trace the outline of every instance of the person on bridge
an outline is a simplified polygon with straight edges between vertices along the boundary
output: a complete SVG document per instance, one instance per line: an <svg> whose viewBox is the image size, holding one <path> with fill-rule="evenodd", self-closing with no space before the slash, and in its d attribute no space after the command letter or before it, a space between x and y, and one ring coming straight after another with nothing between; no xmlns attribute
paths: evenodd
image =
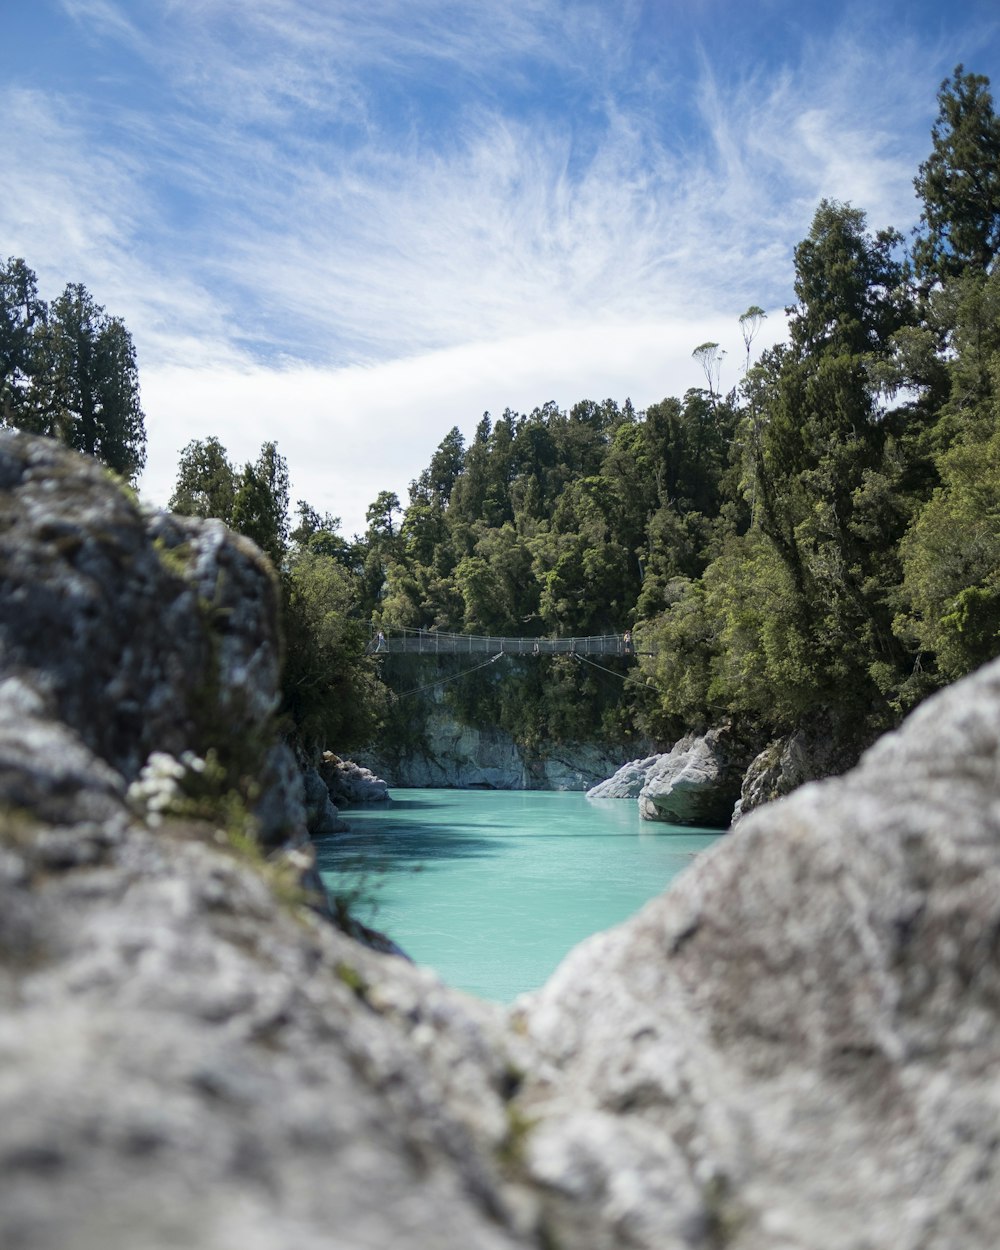
<svg viewBox="0 0 1000 1250"><path fill-rule="evenodd" d="M375 652L383 652L387 650L387 645L385 636L383 631L380 629L377 634Z"/></svg>

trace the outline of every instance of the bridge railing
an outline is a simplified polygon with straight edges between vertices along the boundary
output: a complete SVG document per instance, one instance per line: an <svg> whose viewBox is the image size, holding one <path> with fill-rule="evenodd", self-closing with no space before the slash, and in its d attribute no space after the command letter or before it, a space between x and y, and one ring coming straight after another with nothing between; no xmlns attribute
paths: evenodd
<svg viewBox="0 0 1000 1250"><path fill-rule="evenodd" d="M407 654L478 654L545 655L562 654L630 656L634 654L632 643L619 634L613 634L568 638L527 638L448 633L441 631L400 630L392 632L389 636L375 635L367 648L369 653Z"/></svg>

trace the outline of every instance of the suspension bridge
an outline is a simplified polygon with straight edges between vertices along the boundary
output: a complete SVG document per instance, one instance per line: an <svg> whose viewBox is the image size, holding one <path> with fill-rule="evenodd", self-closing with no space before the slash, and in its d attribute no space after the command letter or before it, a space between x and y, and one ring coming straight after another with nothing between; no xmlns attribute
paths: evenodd
<svg viewBox="0 0 1000 1250"><path fill-rule="evenodd" d="M521 656L558 655L634 657L639 654L653 654L648 650L638 651L629 633L566 638L509 637L450 633L441 631L403 628L386 632L374 631L366 650L368 654L467 655L496 656L504 655Z"/></svg>

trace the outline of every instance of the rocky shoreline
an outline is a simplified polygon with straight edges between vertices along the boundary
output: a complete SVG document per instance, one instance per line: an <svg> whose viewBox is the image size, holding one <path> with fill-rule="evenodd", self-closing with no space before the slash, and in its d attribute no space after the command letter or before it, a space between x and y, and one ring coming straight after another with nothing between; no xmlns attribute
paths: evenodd
<svg viewBox="0 0 1000 1250"><path fill-rule="evenodd" d="M814 784L752 812L635 918L573 950L545 987L507 1011L448 990L429 971L367 948L328 923L312 890L305 810L294 761L267 737L277 691L278 635L270 570L252 547L219 526L145 514L99 467L39 440L0 434L0 1244L32 1250L286 1250L384 1250L620 1250L991 1250L1000 1211L997 1071L1000 1041L1000 661L929 700L846 776ZM267 784L239 789L257 769Z"/></svg>

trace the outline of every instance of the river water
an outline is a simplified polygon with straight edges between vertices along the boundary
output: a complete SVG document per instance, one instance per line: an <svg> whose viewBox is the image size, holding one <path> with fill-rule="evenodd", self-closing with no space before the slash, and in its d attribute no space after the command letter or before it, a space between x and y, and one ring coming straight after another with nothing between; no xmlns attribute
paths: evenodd
<svg viewBox="0 0 1000 1250"><path fill-rule="evenodd" d="M352 912L363 922L386 932L418 963L432 967L448 984L485 998L508 1002L522 992L542 985L571 947L591 934L623 921L659 892L718 836L718 831L687 829L640 820L635 800L588 801L582 793L413 789L393 791L393 803L347 810L352 832L321 841L318 848L319 866L328 890L353 897Z"/></svg>

